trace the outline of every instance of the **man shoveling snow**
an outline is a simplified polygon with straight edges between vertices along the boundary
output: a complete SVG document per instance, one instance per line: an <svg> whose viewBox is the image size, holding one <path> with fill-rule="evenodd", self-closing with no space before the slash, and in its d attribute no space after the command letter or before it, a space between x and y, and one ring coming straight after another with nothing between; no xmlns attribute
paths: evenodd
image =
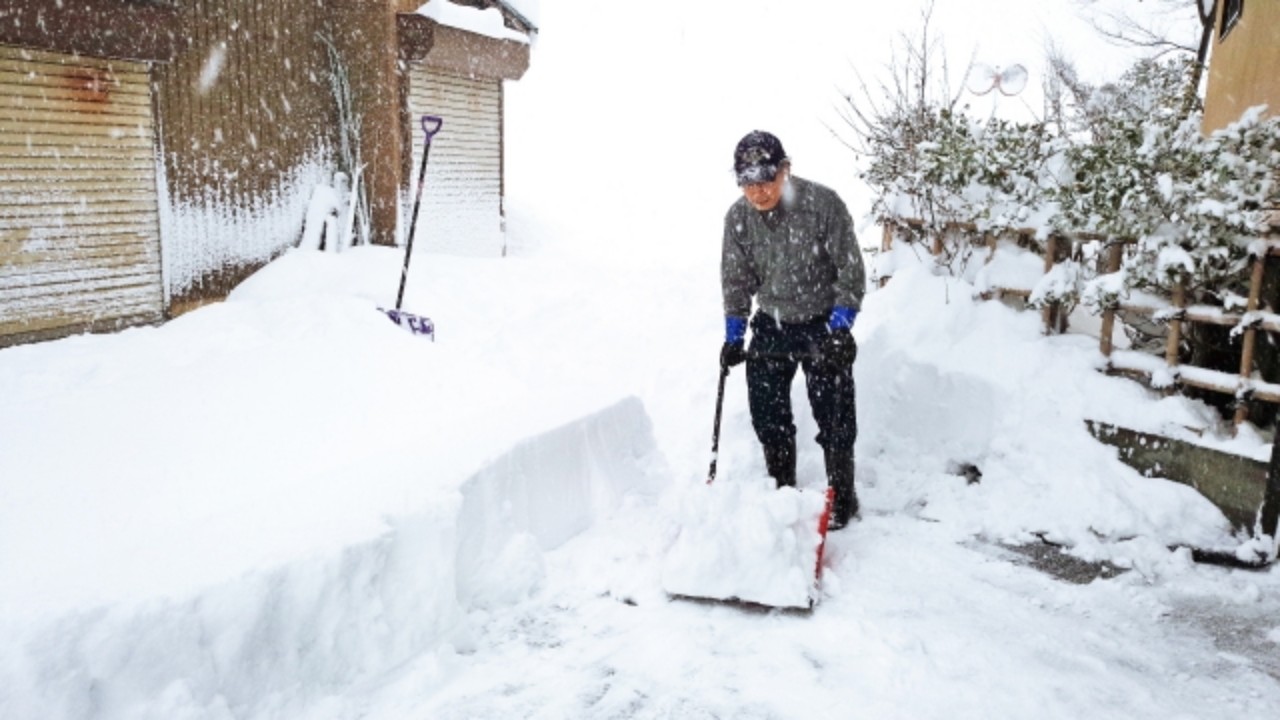
<svg viewBox="0 0 1280 720"><path fill-rule="evenodd" d="M865 292L865 271L848 208L832 189L791 175L791 164L778 137L758 129L744 136L735 149L734 170L743 194L730 208L725 218L721 268L726 334L720 362L727 369L745 361L750 412L755 432L763 447L767 470L779 488L796 486L796 431L790 398L790 389L798 367L804 370L810 402L819 431L816 440L823 449L828 484L836 493L829 528L842 529L857 513L853 449L857 431L853 366L857 346L850 331ZM753 297L758 308L749 323L753 335L749 352L744 344Z"/></svg>
<svg viewBox="0 0 1280 720"><path fill-rule="evenodd" d="M742 478L692 493L684 505L682 530L666 560L663 584L672 595L744 601L778 607L811 607L816 600L826 530L844 528L857 513L853 449L857 431L853 367L857 347L850 331L865 291L865 273L848 209L832 189L793 176L780 140L768 132L752 131L735 148L734 169L743 194L726 213L721 264L726 335L721 354L721 373L713 448L717 450L725 381L732 367L746 362L749 408L755 432L762 445L774 496L760 495L763 489ZM795 424L790 399L791 386L798 369L803 369L825 461L829 492L820 494L797 492ZM749 352L744 341L749 324L753 334ZM714 480L716 461L713 456L709 484ZM754 300L758 309L748 322Z"/></svg>

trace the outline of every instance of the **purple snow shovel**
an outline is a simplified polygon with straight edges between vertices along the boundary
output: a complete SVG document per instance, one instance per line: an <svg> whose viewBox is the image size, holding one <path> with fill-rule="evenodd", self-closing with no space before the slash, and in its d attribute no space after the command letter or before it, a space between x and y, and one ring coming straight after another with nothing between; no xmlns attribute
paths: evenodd
<svg viewBox="0 0 1280 720"><path fill-rule="evenodd" d="M443 124L442 118L425 114L422 118L422 125L425 136L423 152L419 173L418 184L408 237L396 305L393 310L382 309L392 321L416 335L427 335L434 341L435 337L435 325L429 318L401 310L412 251L415 232L421 203L428 157L433 137L439 132Z"/></svg>

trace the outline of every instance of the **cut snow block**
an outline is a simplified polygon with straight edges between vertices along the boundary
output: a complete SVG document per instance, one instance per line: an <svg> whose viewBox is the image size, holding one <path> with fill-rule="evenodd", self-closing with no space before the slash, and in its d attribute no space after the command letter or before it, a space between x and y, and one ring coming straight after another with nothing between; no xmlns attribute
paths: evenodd
<svg viewBox="0 0 1280 720"><path fill-rule="evenodd" d="M465 602L489 602L492 588L509 582L509 575L529 572L516 567L515 561L554 549L610 515L627 493L656 493L660 489L658 472L662 463L653 437L651 422L642 401L631 396L611 406L520 443L463 483L457 554L458 594ZM515 544L527 540L532 544L524 547Z"/></svg>
<svg viewBox="0 0 1280 720"><path fill-rule="evenodd" d="M760 479L725 481L690 488L679 500L679 533L665 559L662 579L664 590L672 596L742 602L773 607L810 609L817 600L819 552L823 541L820 525L826 506L826 493L822 490L775 489L773 479Z"/></svg>

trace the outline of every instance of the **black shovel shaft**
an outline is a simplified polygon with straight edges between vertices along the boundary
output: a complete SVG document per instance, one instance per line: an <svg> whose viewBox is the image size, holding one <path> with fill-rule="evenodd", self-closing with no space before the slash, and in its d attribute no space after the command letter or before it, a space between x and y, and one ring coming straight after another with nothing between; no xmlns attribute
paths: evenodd
<svg viewBox="0 0 1280 720"><path fill-rule="evenodd" d="M422 159L419 171L417 189L406 246L405 256L395 309L400 310L402 305L418 216L422 198L427 162L433 136L440 131L443 124L442 118L434 116L424 115L422 119L422 125L425 136Z"/></svg>
<svg viewBox="0 0 1280 720"><path fill-rule="evenodd" d="M707 484L711 484L715 479L717 471L718 452L726 382L730 372L730 368L722 365L719 380L713 428L711 458ZM813 359L818 359L820 355L813 353L798 353L750 352L749 357L760 359L788 359L792 360Z"/></svg>
<svg viewBox="0 0 1280 720"><path fill-rule="evenodd" d="M718 449L725 388L730 368L722 367L720 374L714 421L712 443L712 455L707 483L710 484L714 481L717 471Z"/></svg>
<svg viewBox="0 0 1280 720"><path fill-rule="evenodd" d="M711 460L707 484L711 484L715 479L717 472L718 450L726 382L730 372L730 367L722 366L719 379L712 439ZM792 352L788 353L753 351L748 354L749 358L760 359L785 359L794 361L805 360L820 360L822 354L813 352Z"/></svg>

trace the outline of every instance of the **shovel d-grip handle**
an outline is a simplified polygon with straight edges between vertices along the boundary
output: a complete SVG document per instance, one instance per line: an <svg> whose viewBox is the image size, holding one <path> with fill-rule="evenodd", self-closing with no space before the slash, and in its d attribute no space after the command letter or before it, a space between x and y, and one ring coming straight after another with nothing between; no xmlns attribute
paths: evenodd
<svg viewBox="0 0 1280 720"><path fill-rule="evenodd" d="M421 120L423 130L426 137L426 142L430 143L435 134L439 132L443 124L443 120L440 116L424 115Z"/></svg>

